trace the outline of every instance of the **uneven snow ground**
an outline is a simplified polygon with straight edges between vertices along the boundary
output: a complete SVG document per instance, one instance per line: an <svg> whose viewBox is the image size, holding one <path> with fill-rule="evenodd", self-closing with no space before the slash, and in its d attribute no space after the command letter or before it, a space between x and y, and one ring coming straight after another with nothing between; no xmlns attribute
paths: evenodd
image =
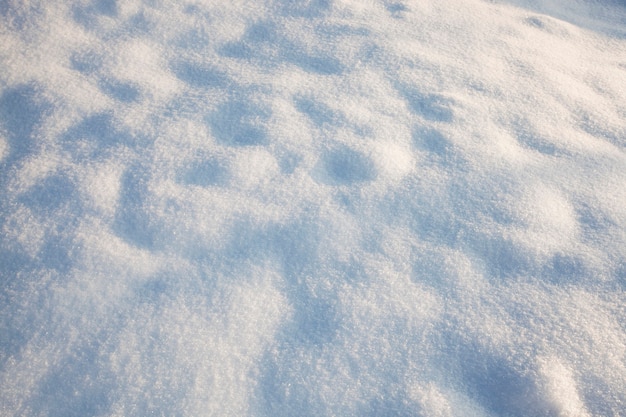
<svg viewBox="0 0 626 417"><path fill-rule="evenodd" d="M0 5L0 412L1 416L568 416L626 416L626 6L620 1L529 0L371 1L366 0L254 1L83 0L73 1L1 0Z"/></svg>

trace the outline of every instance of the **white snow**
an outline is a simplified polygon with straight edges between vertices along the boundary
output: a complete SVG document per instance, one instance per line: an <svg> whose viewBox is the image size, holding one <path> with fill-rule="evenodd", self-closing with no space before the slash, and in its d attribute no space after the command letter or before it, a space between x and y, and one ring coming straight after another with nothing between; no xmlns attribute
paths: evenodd
<svg viewBox="0 0 626 417"><path fill-rule="evenodd" d="M618 0L405 0L215 1L121 0L21 1L0 1L0 395L0 416L30 416L517 416L626 416L626 4Z"/></svg>

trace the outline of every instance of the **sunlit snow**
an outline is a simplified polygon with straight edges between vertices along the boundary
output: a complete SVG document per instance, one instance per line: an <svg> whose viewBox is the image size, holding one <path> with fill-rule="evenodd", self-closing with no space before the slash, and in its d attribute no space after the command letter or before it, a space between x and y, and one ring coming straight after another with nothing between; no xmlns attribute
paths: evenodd
<svg viewBox="0 0 626 417"><path fill-rule="evenodd" d="M307 1L127 0L0 0L0 416L232 416L609 417L626 415L626 3L618 0L311 0Z"/></svg>

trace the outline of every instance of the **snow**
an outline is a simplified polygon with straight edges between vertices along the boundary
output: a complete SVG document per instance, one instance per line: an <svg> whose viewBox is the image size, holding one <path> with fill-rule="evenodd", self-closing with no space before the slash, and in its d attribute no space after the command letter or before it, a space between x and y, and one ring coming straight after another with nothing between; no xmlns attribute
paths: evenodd
<svg viewBox="0 0 626 417"><path fill-rule="evenodd" d="M259 1L79 0L50 2L5 0L0 9L0 415L45 416L247 415L252 416L626 416L626 4L616 0L495 0L405 1L361 0Z"/></svg>

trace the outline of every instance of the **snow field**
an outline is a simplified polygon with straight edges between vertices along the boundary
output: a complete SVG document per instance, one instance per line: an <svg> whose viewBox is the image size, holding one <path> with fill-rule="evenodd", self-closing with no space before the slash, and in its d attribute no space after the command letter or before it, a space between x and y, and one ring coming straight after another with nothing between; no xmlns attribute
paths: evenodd
<svg viewBox="0 0 626 417"><path fill-rule="evenodd" d="M8 2L0 7L0 227L0 414L39 416L232 415L487 416L620 416L626 408L626 262L626 80L625 7L618 2L457 0L445 2L329 1L199 2L89 0L68 2Z"/></svg>

